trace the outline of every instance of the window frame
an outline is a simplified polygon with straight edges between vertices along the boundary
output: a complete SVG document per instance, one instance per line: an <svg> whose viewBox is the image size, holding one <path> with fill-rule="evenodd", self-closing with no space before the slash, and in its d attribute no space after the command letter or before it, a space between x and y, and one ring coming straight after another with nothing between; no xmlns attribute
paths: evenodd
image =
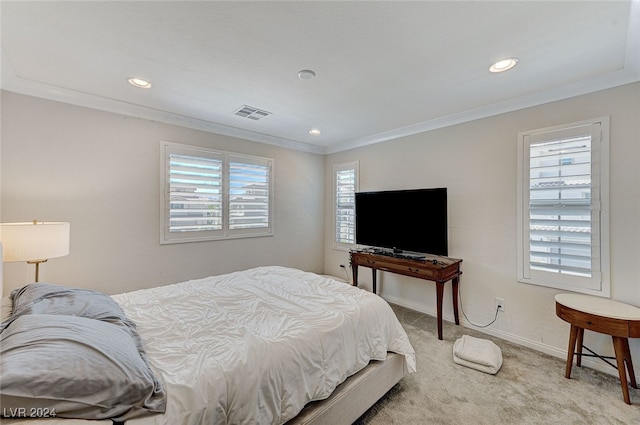
<svg viewBox="0 0 640 425"><path fill-rule="evenodd" d="M581 121L518 133L518 149L517 198L518 203L517 226L517 278L519 282L610 298L610 258L609 235L609 155L610 135L609 116ZM582 128L589 128L591 135L590 166L591 214L591 277L585 277L533 269L530 264L530 223L530 182L531 174L529 153L531 145L554 140L565 140Z"/></svg>
<svg viewBox="0 0 640 425"><path fill-rule="evenodd" d="M273 212L274 186L274 160L270 158L220 150L165 141L161 141L160 148L160 244L170 244L257 237L274 236L274 216ZM221 186L222 208L222 228L218 230L200 230L181 232L171 232L169 227L170 213L170 181L169 177L170 169L170 158L171 154L186 155L198 158L213 159L220 159L222 163L222 182ZM259 164L267 167L268 189L268 219L265 227L253 228L230 229L230 162L242 161L244 158L249 166Z"/></svg>
<svg viewBox="0 0 640 425"><path fill-rule="evenodd" d="M332 194L333 198L333 234L332 238L333 242L333 248L340 250L350 250L356 248L355 235L355 194L359 189L359 161L346 162L348 163L335 164L333 167L333 190ZM338 225L339 221L338 217L339 213L338 192L338 174L345 171L353 171L354 175L354 194L353 215L354 219L353 226L353 242L349 243L338 240Z"/></svg>

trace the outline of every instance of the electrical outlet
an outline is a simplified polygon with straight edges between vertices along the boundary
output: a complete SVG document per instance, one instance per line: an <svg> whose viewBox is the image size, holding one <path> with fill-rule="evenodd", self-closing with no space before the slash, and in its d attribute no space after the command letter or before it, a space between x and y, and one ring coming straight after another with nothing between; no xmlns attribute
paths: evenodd
<svg viewBox="0 0 640 425"><path fill-rule="evenodd" d="M498 311L504 312L506 311L505 307L505 303L504 299L496 297L495 300L495 309Z"/></svg>

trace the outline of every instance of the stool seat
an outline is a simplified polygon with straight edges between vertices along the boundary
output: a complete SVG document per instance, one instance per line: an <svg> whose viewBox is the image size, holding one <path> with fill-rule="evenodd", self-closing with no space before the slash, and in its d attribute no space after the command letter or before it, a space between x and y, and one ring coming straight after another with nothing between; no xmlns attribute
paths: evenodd
<svg viewBox="0 0 640 425"><path fill-rule="evenodd" d="M625 320L636 320L640 321L640 308L631 305L616 301L587 295L577 294L559 294L555 296L555 301L567 307L587 313L604 317Z"/></svg>

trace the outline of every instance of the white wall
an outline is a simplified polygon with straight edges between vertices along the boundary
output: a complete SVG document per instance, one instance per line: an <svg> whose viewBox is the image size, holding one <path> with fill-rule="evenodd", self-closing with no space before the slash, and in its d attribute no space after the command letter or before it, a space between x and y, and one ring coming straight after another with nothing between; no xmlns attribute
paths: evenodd
<svg viewBox="0 0 640 425"><path fill-rule="evenodd" d="M316 272L323 271L323 226L324 218L323 157L243 140L11 93L2 92L1 218L3 222L40 220L71 222L70 256L50 260L41 266L40 280L67 284L101 290L110 294L232 271L259 265L286 265ZM275 194L275 236L271 237L163 245L159 241L160 140L170 141L274 158ZM6 263L4 267L4 293L33 281L34 266L23 263Z"/></svg>
<svg viewBox="0 0 640 425"><path fill-rule="evenodd" d="M450 255L463 259L462 302L465 313L474 323L487 323L493 316L495 297L505 298L507 311L485 331L562 357L566 352L568 325L555 316L553 296L559 291L516 282L516 136L518 132L607 115L611 116L611 264L612 298L640 306L640 84L629 85L323 157L262 144L10 93L2 92L0 216L3 222L38 220L71 221L71 254L41 265L41 280L70 284L115 293L237 270L257 265L280 264L344 277L340 264L348 264L348 252L332 249L333 223L332 172L333 164L360 160L360 190L448 186ZM159 140L166 140L275 158L275 237L169 245L159 245ZM435 315L435 290L431 282L385 274L379 278L381 294L390 301ZM33 267L22 263L4 264L4 294L33 280ZM612 354L610 338L588 332L585 336L586 345L604 354ZM450 293L446 291L444 319L453 320ZM632 356L640 358L639 340L631 340ZM363 269L360 274L364 287L370 287L370 273ZM584 363L611 372L597 361Z"/></svg>
<svg viewBox="0 0 640 425"><path fill-rule="evenodd" d="M360 190L448 187L449 227L449 256L463 259L461 285L462 305L470 321L486 325L494 316L494 297L505 299L506 310L486 332L562 357L566 355L569 326L555 316L554 295L561 291L519 283L516 279L516 172L517 132L604 116L611 116L611 166L610 187L611 269L612 298L640 306L640 176L638 162L640 158L640 83L569 99L331 155L326 158L325 167L326 212L325 249L325 272L340 275L339 264L348 264L348 253L332 249L332 168L334 164L360 160ZM435 316L435 290L434 283L382 273L378 278L383 298ZM587 331L584 344L604 354L613 354L611 338ZM445 319L454 321L448 284L445 299ZM359 275L363 287L370 288L370 269L361 269ZM640 340L631 340L632 355L640 361ZM617 372L599 361L591 362L587 364L612 373Z"/></svg>

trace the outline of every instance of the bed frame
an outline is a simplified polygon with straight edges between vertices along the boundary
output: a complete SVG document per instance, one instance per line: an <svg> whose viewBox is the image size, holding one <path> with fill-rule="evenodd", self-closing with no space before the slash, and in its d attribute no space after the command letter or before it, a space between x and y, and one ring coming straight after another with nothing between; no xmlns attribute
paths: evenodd
<svg viewBox="0 0 640 425"><path fill-rule="evenodd" d="M298 415L286 423L286 425L349 425L355 421L401 380L405 373L404 356L396 353L388 353L385 361L373 361L366 367L349 378L335 389L328 399L308 403Z"/></svg>

